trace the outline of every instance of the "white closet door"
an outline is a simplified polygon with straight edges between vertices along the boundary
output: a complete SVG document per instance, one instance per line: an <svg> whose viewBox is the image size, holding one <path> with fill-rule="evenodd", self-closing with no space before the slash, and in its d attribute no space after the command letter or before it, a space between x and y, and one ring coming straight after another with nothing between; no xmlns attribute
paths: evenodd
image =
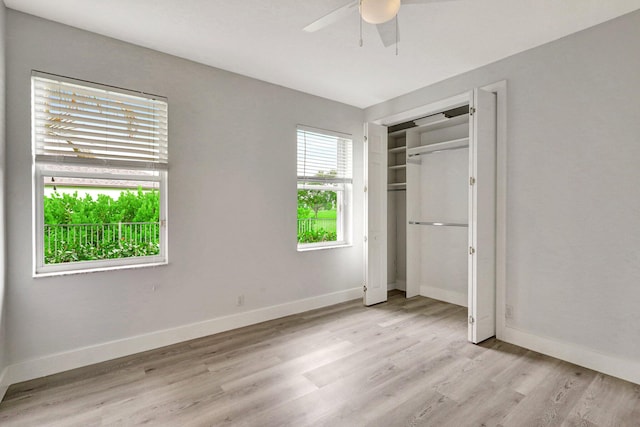
<svg viewBox="0 0 640 427"><path fill-rule="evenodd" d="M496 198L496 99L495 93L474 89L472 101L472 114L470 122L470 171L469 212L469 280L468 303L469 317L468 340L476 344L495 335L495 240Z"/></svg>
<svg viewBox="0 0 640 427"><path fill-rule="evenodd" d="M383 126L367 123L365 127L365 224L365 283L364 304L368 306L382 302L387 301L387 128Z"/></svg>

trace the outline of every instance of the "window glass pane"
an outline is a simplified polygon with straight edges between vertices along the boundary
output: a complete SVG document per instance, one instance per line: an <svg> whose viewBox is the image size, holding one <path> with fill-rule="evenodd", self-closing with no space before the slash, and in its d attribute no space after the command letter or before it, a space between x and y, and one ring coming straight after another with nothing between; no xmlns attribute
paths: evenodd
<svg viewBox="0 0 640 427"><path fill-rule="evenodd" d="M43 176L44 186L43 212L44 220L44 264L53 264L158 255L160 251L160 181L136 180L135 174L123 179L93 178L47 175Z"/></svg>
<svg viewBox="0 0 640 427"><path fill-rule="evenodd" d="M328 186L322 186L321 189L309 189L310 185L305 186L299 186L298 193L297 226L297 236L299 244L325 242L333 242L338 241L338 204L339 198L337 189L324 189Z"/></svg>

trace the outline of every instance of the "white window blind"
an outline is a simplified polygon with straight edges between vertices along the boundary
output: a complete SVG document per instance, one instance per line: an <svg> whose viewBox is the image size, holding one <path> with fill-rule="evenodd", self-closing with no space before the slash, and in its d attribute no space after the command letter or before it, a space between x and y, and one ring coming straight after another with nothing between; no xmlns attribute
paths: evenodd
<svg viewBox="0 0 640 427"><path fill-rule="evenodd" d="M299 182L346 183L352 183L352 140L335 133L298 127L297 134L297 178Z"/></svg>
<svg viewBox="0 0 640 427"><path fill-rule="evenodd" d="M32 76L34 151L36 162L66 162L151 169L166 169L168 161L168 141L167 122L168 106L165 101L145 96L139 96L38 76Z"/></svg>

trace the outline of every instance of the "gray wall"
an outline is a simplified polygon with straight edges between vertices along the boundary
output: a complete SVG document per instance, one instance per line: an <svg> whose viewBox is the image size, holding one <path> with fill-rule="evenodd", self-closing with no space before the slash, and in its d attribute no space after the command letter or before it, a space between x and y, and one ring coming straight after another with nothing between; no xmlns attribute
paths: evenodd
<svg viewBox="0 0 640 427"><path fill-rule="evenodd" d="M0 377L7 364L6 352L7 347L6 342L6 322L5 275L5 233L4 204L5 196L4 181L5 159L5 31L6 27L5 22L6 9L3 2L0 0ZM0 385L0 399L2 396L1 383Z"/></svg>
<svg viewBox="0 0 640 427"><path fill-rule="evenodd" d="M355 188L362 188L362 110L198 64L13 11L8 11L7 64L7 100L11 107L7 113L7 184L8 266L8 317L9 359L11 363L241 312L359 287L362 280L362 243L356 238L353 247L300 253L296 251L296 123L354 134ZM163 267L32 279L31 233L30 76L32 69L163 95L169 98L170 165L169 184L169 266ZM362 235L362 197L355 194L354 236ZM236 307L237 295L245 294L245 307Z"/></svg>
<svg viewBox="0 0 640 427"><path fill-rule="evenodd" d="M640 36L640 11L628 15L367 109L366 117L372 120L416 107L503 79L508 79L508 130L507 269L506 300L513 308L513 318L507 320L508 327L588 348L598 352L636 360L640 359L640 325L636 320L640 299L640 125L640 58L638 51Z"/></svg>

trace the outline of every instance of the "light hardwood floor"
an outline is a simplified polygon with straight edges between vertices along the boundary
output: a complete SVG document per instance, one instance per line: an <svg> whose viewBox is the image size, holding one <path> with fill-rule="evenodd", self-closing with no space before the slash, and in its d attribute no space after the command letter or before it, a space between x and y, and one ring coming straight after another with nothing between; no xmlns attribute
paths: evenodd
<svg viewBox="0 0 640 427"><path fill-rule="evenodd" d="M466 309L419 296L407 300L402 293L392 292L389 302L365 309L358 300L199 339L11 386L0 406L0 426L83 426L104 425L233 426L416 426L640 426L640 386L492 339L476 346L466 342Z"/></svg>

